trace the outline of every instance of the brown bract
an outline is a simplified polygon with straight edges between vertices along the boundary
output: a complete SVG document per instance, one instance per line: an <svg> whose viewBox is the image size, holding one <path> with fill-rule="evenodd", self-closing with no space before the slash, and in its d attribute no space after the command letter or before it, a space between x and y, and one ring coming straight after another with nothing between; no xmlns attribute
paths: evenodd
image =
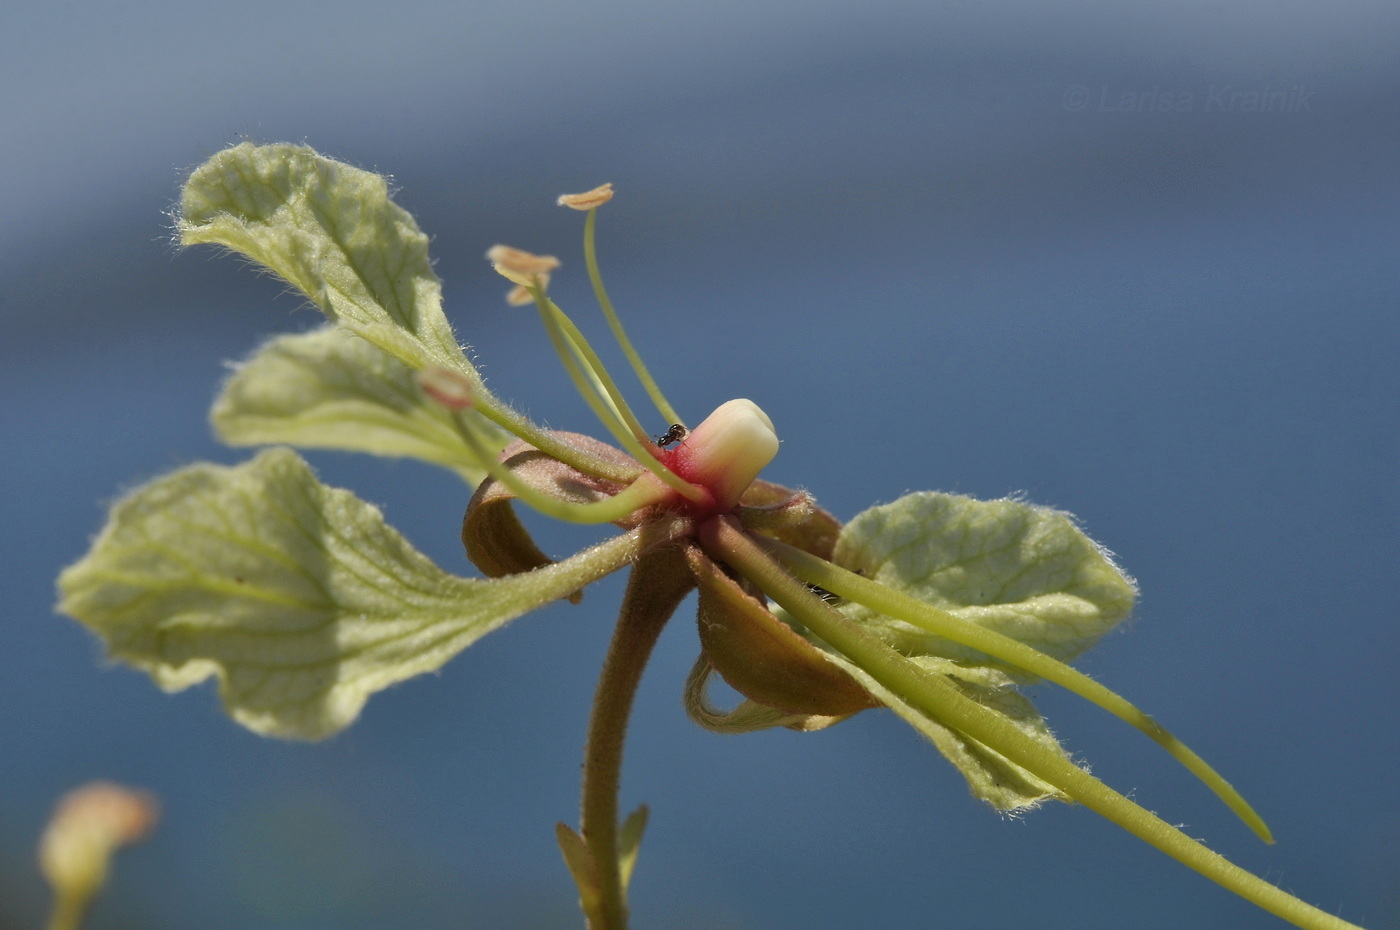
<svg viewBox="0 0 1400 930"><path fill-rule="evenodd" d="M819 558L830 561L842 524L831 514L816 504L814 496L804 490L795 491L781 485L759 479L752 482L742 499L737 514L746 527L801 549Z"/></svg>
<svg viewBox="0 0 1400 930"><path fill-rule="evenodd" d="M719 672L728 684L753 702L799 719L785 724L803 730L823 726L879 703L819 649L768 610L767 602L744 588L689 540L677 542L685 561L675 563L699 588L698 622L704 665ZM534 570L553 561L536 546L513 509L514 493L501 482L488 477L473 495L463 520L462 538L469 558L489 578ZM841 523L817 505L809 494L764 481L753 482L736 511L753 532L777 538L822 558L830 558ZM518 440L501 452L500 463L532 488L562 502L584 504L603 500L625 489L623 483L589 475ZM551 434L587 455L622 465L637 464L625 452L585 435L559 432ZM664 515L673 521L679 516L664 504L643 508L616 524L628 530ZM568 600L577 604L583 592L575 592Z"/></svg>
<svg viewBox="0 0 1400 930"><path fill-rule="evenodd" d="M750 594L694 546L686 553L699 587L698 619L700 642L706 658L730 686L753 701L785 713L840 718L878 705L877 701L819 649L779 619L768 608L765 600Z"/></svg>
<svg viewBox="0 0 1400 930"><path fill-rule="evenodd" d="M518 518L511 503L517 496L499 480L489 477L476 489L464 516L461 536L468 558L488 577L498 577L528 571L553 562L536 545ZM589 475L542 452L522 440L515 440L500 453L499 461L517 477L535 489L553 498L573 503L590 503L605 499L625 489L622 483ZM635 465L634 460L621 450L583 434L554 432L553 436L589 455L626 465ZM568 598L573 604L581 600L582 592L576 592ZM634 520L619 525L630 529L640 521Z"/></svg>

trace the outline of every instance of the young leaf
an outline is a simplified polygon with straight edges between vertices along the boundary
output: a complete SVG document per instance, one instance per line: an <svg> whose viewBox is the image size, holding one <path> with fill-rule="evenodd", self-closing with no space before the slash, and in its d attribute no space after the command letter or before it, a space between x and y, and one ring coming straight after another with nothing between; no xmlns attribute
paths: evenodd
<svg viewBox="0 0 1400 930"><path fill-rule="evenodd" d="M1113 564L1108 554L1082 533L1066 513L1013 500L986 501L935 492L918 492L863 512L843 528L832 561L876 582L1019 641L1065 662L1080 654L1130 613L1136 593L1134 583ZM963 664L988 665L986 654L853 604L846 611L861 624L880 630L880 635L905 655L936 655Z"/></svg>
<svg viewBox="0 0 1400 930"><path fill-rule="evenodd" d="M60 575L60 608L102 636L111 656L144 669L164 690L178 691L216 675L225 707L233 718L259 734L318 740L352 723L370 694L414 675L434 671L481 636L528 611L564 597L630 561L641 549L642 530L628 533L537 571L496 580L463 579L443 572L385 523L378 509L345 491L320 484L304 461L288 449L270 449L238 467L194 465L158 479L119 501L88 555Z"/></svg>
<svg viewBox="0 0 1400 930"><path fill-rule="evenodd" d="M438 364L480 380L460 348L441 309L441 286L428 258L427 239L410 215L391 201L384 177L318 155L308 147L283 144L258 146L246 142L218 153L193 173L184 189L178 227L182 244L218 243L272 270L306 295L330 318L417 371Z"/></svg>
<svg viewBox="0 0 1400 930"><path fill-rule="evenodd" d="M374 345L338 327L330 325L307 333L273 338L236 369L225 385L211 412L211 422L220 439L232 445L287 444L417 458L454 469L473 487L486 476L453 424L451 412L424 396L409 368ZM482 420L478 430L498 452L510 437L495 424Z"/></svg>
<svg viewBox="0 0 1400 930"><path fill-rule="evenodd" d="M640 846L649 815L649 808L644 804L633 811L624 821L619 832L619 872L623 892L627 890L638 857Z"/></svg>
<svg viewBox="0 0 1400 930"><path fill-rule="evenodd" d="M603 903L603 895L596 862L587 844L579 833L560 821L556 826L556 838L570 873L579 891L579 906L588 919L590 927L596 924L600 926Z"/></svg>

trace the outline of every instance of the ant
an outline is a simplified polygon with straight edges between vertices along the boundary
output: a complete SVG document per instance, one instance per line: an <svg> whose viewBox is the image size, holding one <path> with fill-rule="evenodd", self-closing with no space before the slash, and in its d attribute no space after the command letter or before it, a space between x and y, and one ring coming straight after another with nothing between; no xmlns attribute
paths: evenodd
<svg viewBox="0 0 1400 930"><path fill-rule="evenodd" d="M654 439L655 444L659 447L664 448L670 444L679 441L683 441L688 432L687 428L681 424L677 423L671 425L666 433Z"/></svg>

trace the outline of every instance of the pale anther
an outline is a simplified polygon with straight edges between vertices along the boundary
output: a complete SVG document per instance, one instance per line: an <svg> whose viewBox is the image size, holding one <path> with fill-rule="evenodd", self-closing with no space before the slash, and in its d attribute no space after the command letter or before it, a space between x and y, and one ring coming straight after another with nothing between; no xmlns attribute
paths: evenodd
<svg viewBox="0 0 1400 930"><path fill-rule="evenodd" d="M576 194L565 194L560 196L557 201L558 205L582 211L591 210L611 200L614 195L611 183L606 183L589 191Z"/></svg>

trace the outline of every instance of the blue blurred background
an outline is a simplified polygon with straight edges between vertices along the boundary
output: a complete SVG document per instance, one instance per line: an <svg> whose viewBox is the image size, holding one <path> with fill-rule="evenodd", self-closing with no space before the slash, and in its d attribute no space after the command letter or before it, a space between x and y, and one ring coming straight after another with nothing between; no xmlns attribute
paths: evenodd
<svg viewBox="0 0 1400 930"><path fill-rule="evenodd" d="M612 180L621 194L600 216L601 253L613 296L672 399L693 422L728 397L754 397L785 440L768 478L809 488L842 519L916 488L1028 498L1074 512L1142 583L1137 619L1082 660L1083 668L1157 715L1237 784L1272 824L1279 844L1265 848L1146 738L1048 685L1034 695L1064 740L1101 777L1257 874L1368 928L1400 927L1397 573L1400 9L1392 0L1221 4L782 2L655 6L637 2L8 4L0 16L0 556L5 564L0 651L0 926L38 927L47 902L31 849L56 795L87 778L113 778L158 792L166 815L152 843L124 855L90 928L579 927L552 824L573 821L587 706L619 591L612 583L487 638L442 671L379 695L352 730L319 746L262 741L224 719L210 688L167 697L132 670L104 667L94 638L51 610L55 573L82 554L115 493L183 463L246 458L213 442L204 418L223 368L267 336L318 322L282 285L210 250L176 253L166 217L186 170L236 140L304 141L337 158L390 174L433 242L451 317L498 392L556 428L593 428L547 350L534 314L510 311L481 254L497 241L563 257L554 294L581 321L594 324L579 254L580 217L552 206L553 196ZM690 725L679 704L696 637L683 608L645 678L629 748L623 803L653 807L634 887L635 926L735 930L868 927L1272 928L1283 925L1082 809L1059 805L1010 821L971 801L959 776L890 714L867 713L828 732L717 738ZM427 466L326 453L309 456L327 482L356 489L445 568L467 571L455 534L468 490ZM561 555L587 534L551 536Z"/></svg>

